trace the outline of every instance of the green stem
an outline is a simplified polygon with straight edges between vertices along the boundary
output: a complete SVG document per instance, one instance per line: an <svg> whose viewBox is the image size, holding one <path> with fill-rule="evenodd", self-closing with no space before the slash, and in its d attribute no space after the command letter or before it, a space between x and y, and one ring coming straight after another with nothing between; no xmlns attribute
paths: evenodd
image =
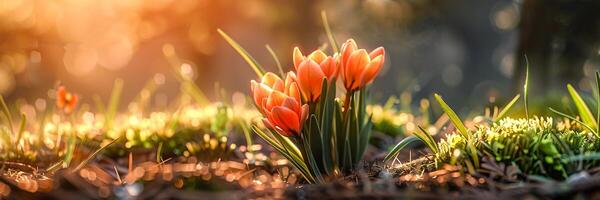
<svg viewBox="0 0 600 200"><path fill-rule="evenodd" d="M348 112L352 98L353 98L355 91L356 90L349 90L349 92L347 92L344 102L343 110L344 116L344 123L347 117L348 113Z"/></svg>
<svg viewBox="0 0 600 200"><path fill-rule="evenodd" d="M354 94L355 91L354 90L350 90L346 95L343 108L344 108L343 112L346 113L348 111L350 104L351 98Z"/></svg>

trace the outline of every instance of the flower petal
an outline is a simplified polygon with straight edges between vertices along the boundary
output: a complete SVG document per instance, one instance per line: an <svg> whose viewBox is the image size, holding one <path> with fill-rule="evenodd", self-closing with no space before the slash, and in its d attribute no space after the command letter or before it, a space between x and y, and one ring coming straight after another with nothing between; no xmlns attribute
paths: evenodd
<svg viewBox="0 0 600 200"><path fill-rule="evenodd" d="M341 54L340 57L342 66L345 66L349 58L353 52L357 49L357 45L355 41L353 39L349 39L342 45L341 52L340 50Z"/></svg>
<svg viewBox="0 0 600 200"><path fill-rule="evenodd" d="M321 50L317 50L313 52L307 57L310 59L316 62L316 63L320 63L325 60L328 56L323 52Z"/></svg>
<svg viewBox="0 0 600 200"><path fill-rule="evenodd" d="M266 72L268 73L264 74L261 80L261 84L262 83L272 88L277 81L282 81L280 77L275 74L271 72Z"/></svg>
<svg viewBox="0 0 600 200"><path fill-rule="evenodd" d="M291 83L296 82L297 78L296 79L296 74L293 72L291 71L286 74L285 85L286 89Z"/></svg>
<svg viewBox="0 0 600 200"><path fill-rule="evenodd" d="M301 90L307 100L315 101L320 96L321 90L321 85L323 80L324 74L319 65L315 62L309 59L307 59L301 63L298 69L298 82Z"/></svg>
<svg viewBox="0 0 600 200"><path fill-rule="evenodd" d="M273 86L272 85L272 89L278 91L283 92L285 88L284 82L280 80L277 80Z"/></svg>
<svg viewBox="0 0 600 200"><path fill-rule="evenodd" d="M261 83L257 83L253 81L253 83L256 83L256 85L251 87L255 88L253 90L253 94L254 100L257 106L258 106L262 109L264 109L263 106L266 105L264 101L266 99L270 96L273 91L273 90L266 85Z"/></svg>
<svg viewBox="0 0 600 200"><path fill-rule="evenodd" d="M296 82L292 82L290 86L286 88L288 90L286 94L287 95L295 99L296 101L301 102L302 98L301 99L301 94L298 86Z"/></svg>
<svg viewBox="0 0 600 200"><path fill-rule="evenodd" d="M297 113L301 113L301 110L300 103L293 98L292 97L288 97L283 101L282 106L286 107L292 110Z"/></svg>
<svg viewBox="0 0 600 200"><path fill-rule="evenodd" d="M309 113L309 108L308 104L304 104L301 108L301 112L299 113L300 115L300 130L302 130L304 122L307 120Z"/></svg>
<svg viewBox="0 0 600 200"><path fill-rule="evenodd" d="M371 59L373 59L378 56L386 57L385 56L385 51L383 47L379 47L375 49L374 49L369 55Z"/></svg>
<svg viewBox="0 0 600 200"><path fill-rule="evenodd" d="M297 47L295 47L293 53L293 59L294 67L297 71L299 64L300 66L300 64L304 59L304 57L301 52L299 48Z"/></svg>
<svg viewBox="0 0 600 200"><path fill-rule="evenodd" d="M328 79L328 81L330 81L335 77L337 76L338 68L336 61L331 57L327 57L324 61L320 63L320 66L323 72Z"/></svg>
<svg viewBox="0 0 600 200"><path fill-rule="evenodd" d="M57 88L56 97L56 103L57 107L62 108L64 107L66 103L66 98L65 100L66 94L66 90L64 86L60 86Z"/></svg>
<svg viewBox="0 0 600 200"><path fill-rule="evenodd" d="M288 108L281 106L277 106L273 108L272 113L272 118L274 121L275 125L281 127L284 131L288 132L299 133L300 131L300 122L297 113Z"/></svg>
<svg viewBox="0 0 600 200"><path fill-rule="evenodd" d="M271 110L276 106L281 106L286 98L287 98L287 95L279 91L272 91L267 100L266 108L267 110Z"/></svg>
<svg viewBox="0 0 600 200"><path fill-rule="evenodd" d="M349 58L348 62L346 66L344 77L344 82L347 89L357 89L360 84L363 72L367 65L369 64L370 60L368 53L363 49L354 52Z"/></svg>
<svg viewBox="0 0 600 200"><path fill-rule="evenodd" d="M383 56L381 55L376 57L368 64L363 73L361 82L361 86L363 86L371 83L380 71L382 67L383 63Z"/></svg>

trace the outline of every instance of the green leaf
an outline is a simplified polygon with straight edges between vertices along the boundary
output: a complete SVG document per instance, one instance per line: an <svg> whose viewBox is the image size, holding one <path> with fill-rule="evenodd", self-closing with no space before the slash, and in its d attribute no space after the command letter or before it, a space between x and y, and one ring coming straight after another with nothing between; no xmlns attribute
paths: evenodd
<svg viewBox="0 0 600 200"><path fill-rule="evenodd" d="M230 46L232 46L249 65L254 70L258 77L262 77L265 73L265 71L259 63L240 45L228 35L220 29L217 29L218 33L228 42Z"/></svg>
<svg viewBox="0 0 600 200"><path fill-rule="evenodd" d="M322 93L318 104L317 115L320 120L319 123L319 127L321 127L322 139L322 146L321 151L324 169L327 174L333 174L334 170L334 152L332 148L333 139L334 131L335 133L334 123L338 123L334 119L334 112L336 112L334 108L335 99L335 95L336 89L334 84L327 84L328 81L325 79L323 80ZM331 82L335 83L335 79Z"/></svg>
<svg viewBox="0 0 600 200"><path fill-rule="evenodd" d="M440 105L442 109L448 116L454 125L459 131L459 133L464 137L469 139L469 135L468 131L466 127L458 116L446 103L439 94L435 93L434 96L436 100Z"/></svg>
<svg viewBox="0 0 600 200"><path fill-rule="evenodd" d="M339 53L339 46L337 42L329 24L326 11L322 10L321 13L322 20L327 36L331 46L334 51L334 53Z"/></svg>
<svg viewBox="0 0 600 200"><path fill-rule="evenodd" d="M355 144L354 141L355 137L353 137L353 130L357 129L351 125L355 124L350 121L356 117L352 117L354 112L354 109L351 105L346 112L343 126L344 128L343 134L340 143L343 144L342 149L342 162L340 165L341 169L348 170L352 168L353 159L352 153L352 149L351 145Z"/></svg>
<svg viewBox="0 0 600 200"><path fill-rule="evenodd" d="M317 161L313 152L320 152L319 145L321 145L320 135L319 128L317 124L317 120L315 115L312 115L309 120L309 125L308 130L309 132L304 131L301 135L302 138L300 142L304 144L304 151L302 155L305 155L305 159L310 167L311 171L318 182L324 182L323 176L320 171L319 163Z"/></svg>
<svg viewBox="0 0 600 200"><path fill-rule="evenodd" d="M585 123L591 128L595 130L597 129L597 123L594 117L582 98L581 97L573 87L572 85L568 84L567 83L567 87L570 94L575 104L578 111L579 115L584 123Z"/></svg>
<svg viewBox="0 0 600 200"><path fill-rule="evenodd" d="M435 154L436 154L440 151L438 145L435 141L432 135L430 134L420 126L418 126L418 127L421 132L414 132L413 134L424 142L431 151Z"/></svg>
<svg viewBox="0 0 600 200"><path fill-rule="evenodd" d="M312 172L309 167L310 163L306 163L306 160L305 160L301 150L291 141L288 138L281 135L277 133L272 133L271 135L275 137L282 145L283 149L279 152L290 156L286 159L288 159L296 163L295 165L297 165L299 170L306 174L306 178L307 176L309 181L314 183L317 181L316 180L313 173Z"/></svg>
<svg viewBox="0 0 600 200"><path fill-rule="evenodd" d="M268 135L263 131L255 125L253 125L252 129L254 133L255 133L258 135L273 147L276 149L283 149L283 148L282 144L281 144Z"/></svg>
<svg viewBox="0 0 600 200"><path fill-rule="evenodd" d="M335 134L332 134L332 140L334 141L332 145L332 154L334 154L334 168L338 168L339 169L341 164L343 161L342 154L343 156L344 146L344 142L345 138L344 134L345 132L343 122L343 116L342 118L343 112L341 106L341 105L338 101L334 101L333 111L335 124L334 122L333 125L336 126L332 128L335 130Z"/></svg>
<svg viewBox="0 0 600 200"><path fill-rule="evenodd" d="M356 144L354 152L354 157L355 163L361 160L364 152L363 149L367 149L366 148L371 132L371 127L367 128L366 126L373 126L369 124L371 120L370 118L365 119L367 115L366 110L366 98L367 94L365 86L359 90L358 95L358 101L355 105L358 107L356 115L357 117L355 121L357 129L354 134L356 135Z"/></svg>
<svg viewBox="0 0 600 200"><path fill-rule="evenodd" d="M360 133L360 144L359 148L357 152L357 158L358 160L362 160L362 158L367 147L369 143L369 139L371 136L372 131L373 127L373 124L370 116L369 118L366 125L363 127Z"/></svg>
<svg viewBox="0 0 600 200"><path fill-rule="evenodd" d="M319 169L323 169L322 166L323 157L327 156L325 155L327 154L322 154L323 150L324 140L323 142L322 136L323 132L321 132L321 129L318 123L318 120L314 114L309 117L308 121L309 125L307 130L309 131L309 134L304 134L308 137L306 141L310 147L312 156L313 156L316 161L319 161Z"/></svg>
<svg viewBox="0 0 600 200"><path fill-rule="evenodd" d="M301 175L310 183L315 183L315 179L310 172L300 152L296 146L288 139L283 137L277 133L272 133L268 134L263 131L255 125L253 125L252 128L253 131L268 143L277 151L289 161L295 168L299 170Z"/></svg>
<svg viewBox="0 0 600 200"><path fill-rule="evenodd" d="M358 151L360 147L360 140L361 130L362 124L359 117L360 113L355 111L355 109L352 110L356 112L351 112L350 115L350 119L349 123L351 128L349 137L351 146L350 147L351 152L350 155L352 159L352 166L355 166L358 162L360 160L360 156Z"/></svg>
<svg viewBox="0 0 600 200"><path fill-rule="evenodd" d="M422 141L421 139L415 136L409 136L400 141L400 142L393 147L385 157L383 161L385 162L389 162L389 161L397 156L397 154L409 144L416 141Z"/></svg>
<svg viewBox="0 0 600 200"><path fill-rule="evenodd" d="M499 113L496 117L495 121L497 121L503 118L508 112L513 105L517 102L520 97L520 95L516 95Z"/></svg>
<svg viewBox="0 0 600 200"><path fill-rule="evenodd" d="M473 145L473 141L467 141L468 152L471 158L474 162L474 167L478 167L479 165L479 158L477 152L477 150L474 144Z"/></svg>
<svg viewBox="0 0 600 200"><path fill-rule="evenodd" d="M353 167L353 163L354 163L352 159L350 146L350 142L349 140L345 140L344 143L344 153L343 162L341 166L340 166L344 171L348 171L352 169Z"/></svg>

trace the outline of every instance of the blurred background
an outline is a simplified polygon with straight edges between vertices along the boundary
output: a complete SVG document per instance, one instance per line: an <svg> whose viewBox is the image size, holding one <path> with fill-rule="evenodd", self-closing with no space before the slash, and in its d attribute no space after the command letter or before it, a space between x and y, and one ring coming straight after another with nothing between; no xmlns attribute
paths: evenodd
<svg viewBox="0 0 600 200"><path fill-rule="evenodd" d="M91 102L93 94L108 99L114 79L121 78L125 83L123 100L127 102L134 98L147 81L154 81L161 84L154 102L158 107L173 99L180 89L174 75L176 68L192 76L199 87L214 99L213 91L215 83L230 91L249 92L249 80L257 78L242 58L215 32L219 27L233 37L268 69L275 71L275 63L265 48L265 43L271 46L287 68L291 69L292 48L299 45L304 52L316 49L327 41L321 21L320 11L326 10L333 30L340 43L351 37L356 39L360 47L371 49L383 45L387 52L386 65L378 80L374 83L375 99L381 101L391 95L405 94L405 98L417 99L428 97L434 92L440 92L448 102L460 108L469 105L483 105L488 102L506 101L521 90L524 77L525 54L531 67L532 95L543 96L556 92L565 92L565 83L571 83L584 90L591 91L590 82L595 71L600 70L600 2L592 0L569 1L565 0L400 0L331 1L307 0L302 1L268 0L245 1L233 0L64 0L50 1L28 0L0 0L0 93L10 100L25 99L30 102L48 96L48 90L54 88L59 82L78 94L84 102ZM164 55L174 53L185 62L180 66L171 66Z"/></svg>

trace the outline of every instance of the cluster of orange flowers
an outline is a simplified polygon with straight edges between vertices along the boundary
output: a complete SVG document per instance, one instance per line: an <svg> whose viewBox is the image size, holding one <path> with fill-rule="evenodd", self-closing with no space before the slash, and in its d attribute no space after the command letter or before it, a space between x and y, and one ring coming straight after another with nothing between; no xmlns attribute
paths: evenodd
<svg viewBox="0 0 600 200"><path fill-rule="evenodd" d="M354 39L349 39L342 45L341 53L328 56L322 50L317 50L306 56L296 47L293 54L294 71L288 72L284 81L274 73L268 72L263 76L260 82L251 81L251 88L256 106L265 117L262 121L270 128L285 136L300 136L303 124L308 115L310 103L317 102L321 94L323 81L327 80L330 85L340 76L348 95L372 82L382 68L384 62L385 52L383 47L379 47L369 53L364 49L359 49Z"/></svg>
<svg viewBox="0 0 600 200"><path fill-rule="evenodd" d="M67 91L65 86L60 86L57 88L56 95L56 105L59 109L63 109L63 110L66 114L70 114L75 108L76 107L79 100L78 96L72 93Z"/></svg>

